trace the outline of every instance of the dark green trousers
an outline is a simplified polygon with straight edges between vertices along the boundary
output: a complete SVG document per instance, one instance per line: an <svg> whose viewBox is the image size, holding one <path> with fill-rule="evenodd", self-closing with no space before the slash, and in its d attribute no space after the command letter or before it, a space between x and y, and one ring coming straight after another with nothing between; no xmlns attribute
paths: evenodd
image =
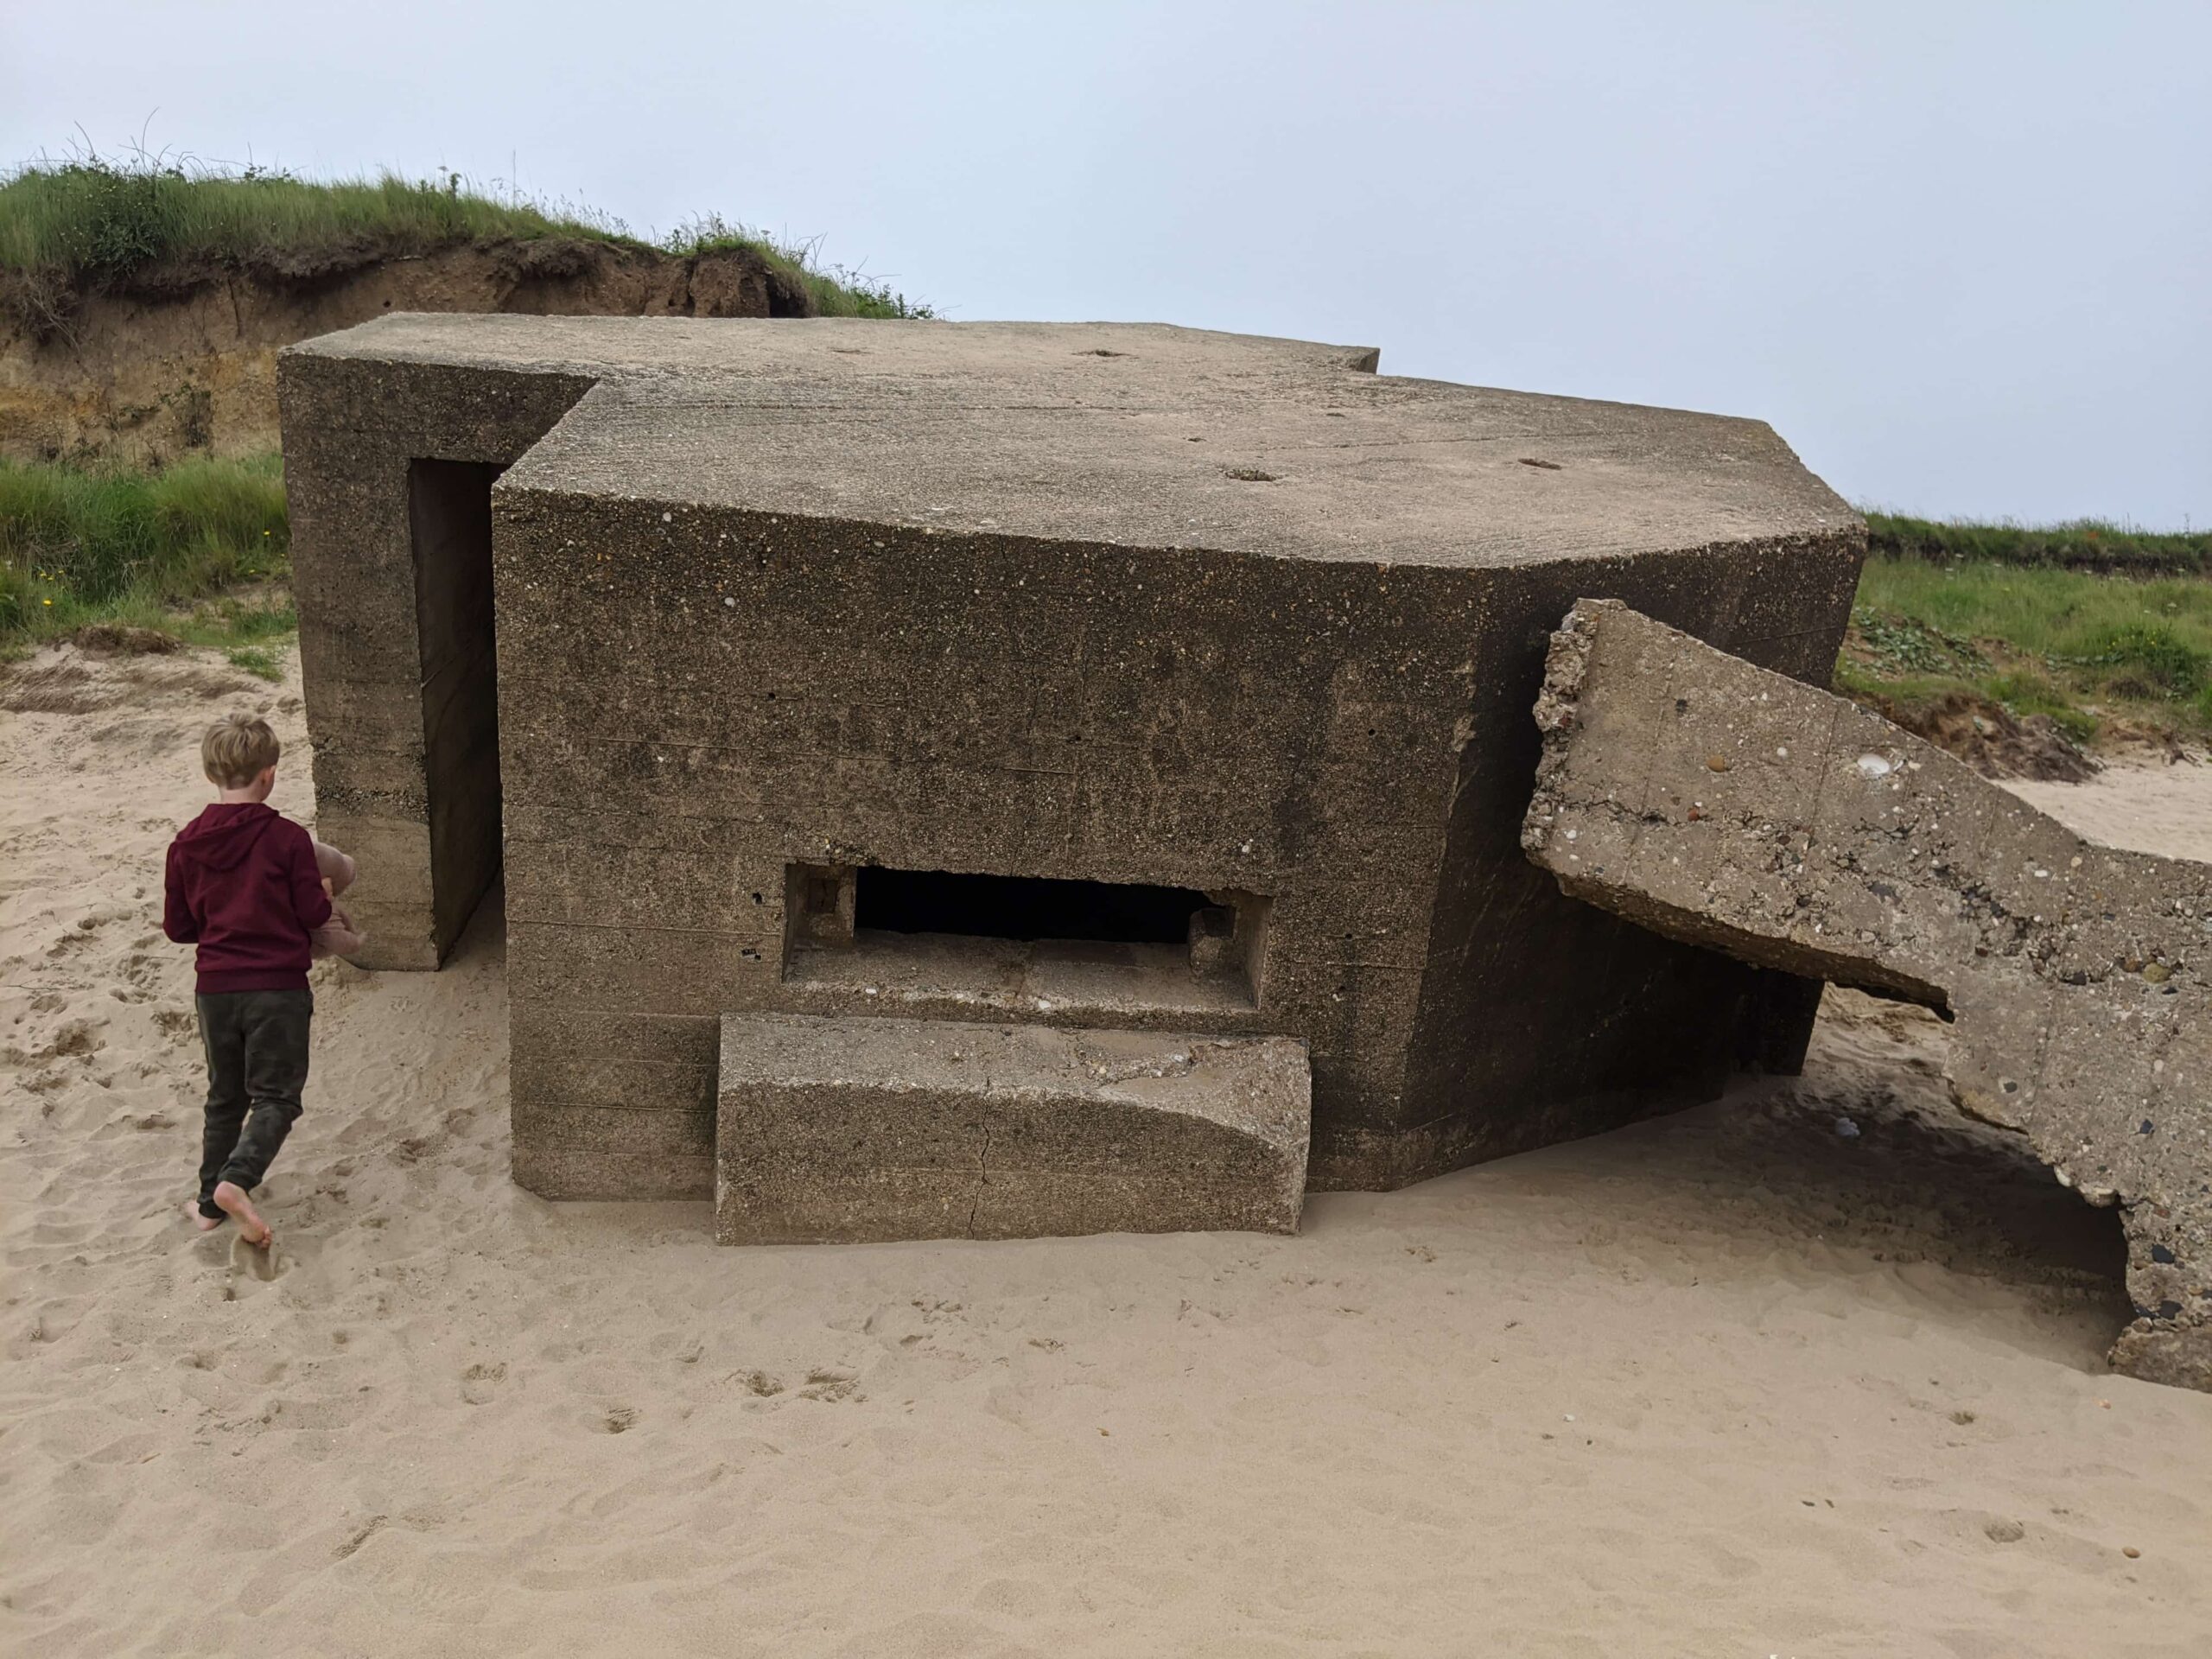
<svg viewBox="0 0 2212 1659"><path fill-rule="evenodd" d="M214 1219L224 1213L212 1200L216 1185L228 1180L250 1192L259 1184L302 1109L302 1095L308 1075L313 993L303 990L232 992L201 995L194 999L209 1077L199 1187L200 1214Z"/></svg>

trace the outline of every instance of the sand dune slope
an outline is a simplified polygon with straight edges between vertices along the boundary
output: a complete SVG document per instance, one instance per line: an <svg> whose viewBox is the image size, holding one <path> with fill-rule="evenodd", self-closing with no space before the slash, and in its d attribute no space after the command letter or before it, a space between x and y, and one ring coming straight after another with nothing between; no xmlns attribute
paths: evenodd
<svg viewBox="0 0 2212 1659"><path fill-rule="evenodd" d="M2212 1650L2212 1399L2107 1376L2099 1356L2122 1317L2117 1227L1943 1104L1936 1025L1914 1011L1834 995L1805 1080L1390 1195L1316 1198L1300 1238L1212 1236L796 1249L716 1249L704 1206L549 1206L508 1184L502 950L495 905L436 977L322 968L309 1110L264 1193L281 1240L272 1274L225 1234L194 1237L177 1215L196 1155L198 1071L188 956L158 938L159 855L174 824L197 809L196 731L220 707L266 707L294 747L277 804L308 814L296 683L266 688L208 661L117 664L49 657L1 690L0 787L0 1650L27 1655L1003 1655L2198 1656Z"/></svg>

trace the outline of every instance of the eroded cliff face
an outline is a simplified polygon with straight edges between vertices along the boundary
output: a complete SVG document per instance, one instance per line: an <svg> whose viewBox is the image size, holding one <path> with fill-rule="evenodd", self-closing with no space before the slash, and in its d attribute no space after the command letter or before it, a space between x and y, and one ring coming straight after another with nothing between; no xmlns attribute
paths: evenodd
<svg viewBox="0 0 2212 1659"><path fill-rule="evenodd" d="M807 315L810 301L801 284L745 250L684 257L575 239L480 242L418 256L391 257L370 250L137 274L128 283L84 293L16 294L0 311L0 455L20 461L62 457L156 465L188 453L246 454L278 447L275 355L283 346L396 311L731 317Z"/></svg>

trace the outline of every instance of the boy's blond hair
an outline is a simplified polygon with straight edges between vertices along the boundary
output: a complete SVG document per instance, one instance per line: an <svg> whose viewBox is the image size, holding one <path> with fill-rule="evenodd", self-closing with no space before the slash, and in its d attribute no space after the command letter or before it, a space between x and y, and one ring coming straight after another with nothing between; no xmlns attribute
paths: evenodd
<svg viewBox="0 0 2212 1659"><path fill-rule="evenodd" d="M265 720L236 712L209 728L202 741L203 767L209 780L226 789L243 788L251 785L261 773L276 765L281 754L281 743Z"/></svg>

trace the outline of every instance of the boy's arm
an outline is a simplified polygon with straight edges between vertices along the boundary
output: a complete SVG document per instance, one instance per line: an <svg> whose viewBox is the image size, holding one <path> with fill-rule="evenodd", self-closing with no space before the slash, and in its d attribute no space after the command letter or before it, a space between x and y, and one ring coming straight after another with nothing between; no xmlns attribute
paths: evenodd
<svg viewBox="0 0 2212 1659"><path fill-rule="evenodd" d="M325 924L332 914L333 906L317 866L313 841L305 831L296 827L291 843L289 881L295 913L304 931L310 932Z"/></svg>
<svg viewBox="0 0 2212 1659"><path fill-rule="evenodd" d="M199 937L198 922L190 909L173 846L165 862L165 899L162 926L165 936L172 942L181 944L196 943Z"/></svg>

